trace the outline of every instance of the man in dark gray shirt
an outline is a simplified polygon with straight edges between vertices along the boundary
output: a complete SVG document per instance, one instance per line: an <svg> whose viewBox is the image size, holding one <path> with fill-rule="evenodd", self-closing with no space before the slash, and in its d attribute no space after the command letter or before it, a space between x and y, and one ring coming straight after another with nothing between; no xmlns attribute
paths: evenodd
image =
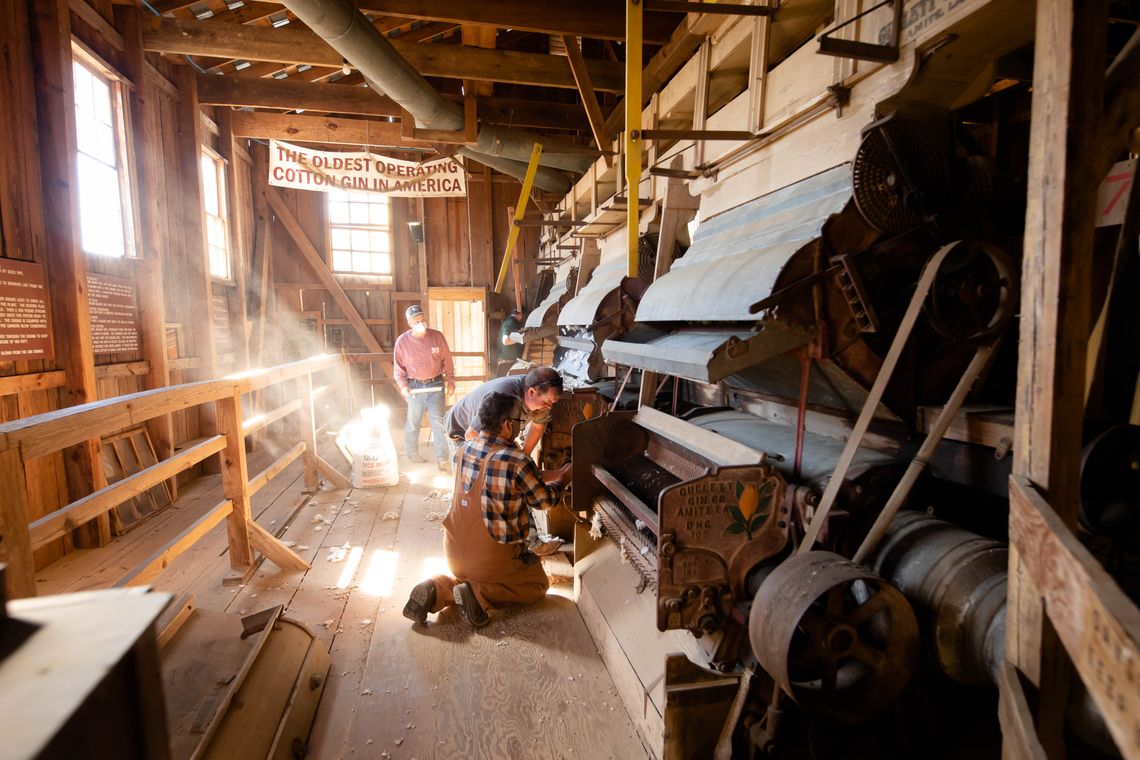
<svg viewBox="0 0 1140 760"><path fill-rule="evenodd" d="M493 393L503 393L518 400L513 415L520 425L529 423L522 449L529 456L539 441L552 416L552 408L561 397L563 385L562 377L552 367L540 366L525 374L492 379L480 385L453 406L444 419L444 429L449 438L453 458L463 442L477 437L478 413L483 401ZM549 556L559 549L563 542L557 537L543 537L536 532L532 518L526 544L530 552L539 556Z"/></svg>
<svg viewBox="0 0 1140 760"><path fill-rule="evenodd" d="M521 422L530 422L522 449L529 455L538 443L551 417L551 409L561 396L563 385L562 378L552 367L536 367L527 374L498 378L485 382L455 404L447 414L444 421L444 428L452 443L453 449L465 440L474 429L474 422L483 399L496 391L519 399L517 410Z"/></svg>

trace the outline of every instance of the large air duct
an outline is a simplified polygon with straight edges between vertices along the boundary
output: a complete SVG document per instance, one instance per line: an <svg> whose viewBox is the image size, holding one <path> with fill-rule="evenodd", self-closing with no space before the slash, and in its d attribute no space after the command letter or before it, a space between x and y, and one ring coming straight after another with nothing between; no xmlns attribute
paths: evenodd
<svg viewBox="0 0 1140 760"><path fill-rule="evenodd" d="M444 99L347 0L284 0L284 5L363 74L373 89L390 97L413 116L418 126L428 129L458 131L464 128L463 108ZM545 148L535 182L540 188L553 192L567 192L571 185L569 178L554 169L584 173L592 162L591 157L571 152L581 147L523 131L484 124L478 131L477 145L459 150L461 154L521 179L519 163L524 171L535 141L541 142Z"/></svg>

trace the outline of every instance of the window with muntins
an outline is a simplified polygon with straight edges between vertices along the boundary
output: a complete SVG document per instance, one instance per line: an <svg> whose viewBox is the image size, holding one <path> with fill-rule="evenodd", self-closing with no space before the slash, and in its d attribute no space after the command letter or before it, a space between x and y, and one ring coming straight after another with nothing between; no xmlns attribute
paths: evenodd
<svg viewBox="0 0 1140 760"><path fill-rule="evenodd" d="M326 193L329 224L329 236L331 252L331 267L334 272L378 275L390 277L392 273L391 236L389 197L374 193L343 191Z"/></svg>
<svg viewBox="0 0 1140 760"><path fill-rule="evenodd" d="M79 54L77 49L73 62L73 80L77 152L76 159L80 238L82 248L87 254L116 257L135 256L135 238L125 136L123 90L121 82L96 63Z"/></svg>
<svg viewBox="0 0 1140 760"><path fill-rule="evenodd" d="M206 238L211 276L228 280L232 278L229 245L228 220L224 160L203 150L200 157L200 171L202 179L202 195L206 228Z"/></svg>

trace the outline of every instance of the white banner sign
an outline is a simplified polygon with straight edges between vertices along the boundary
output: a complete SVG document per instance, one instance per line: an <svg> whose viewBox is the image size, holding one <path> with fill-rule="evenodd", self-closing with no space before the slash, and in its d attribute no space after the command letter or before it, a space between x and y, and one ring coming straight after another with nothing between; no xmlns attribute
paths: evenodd
<svg viewBox="0 0 1140 760"><path fill-rule="evenodd" d="M362 152L336 152L313 150L271 139L270 145L269 184L275 186L327 192L339 190L372 192L395 196L429 197L466 196L466 174L457 162L449 158L419 163Z"/></svg>

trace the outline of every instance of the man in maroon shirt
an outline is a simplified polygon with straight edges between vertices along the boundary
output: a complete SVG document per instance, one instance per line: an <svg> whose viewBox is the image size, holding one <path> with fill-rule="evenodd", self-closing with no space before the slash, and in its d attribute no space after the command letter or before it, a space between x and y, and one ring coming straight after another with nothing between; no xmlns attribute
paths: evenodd
<svg viewBox="0 0 1140 760"><path fill-rule="evenodd" d="M393 356L394 376L401 394L407 402L407 415L405 427L405 454L410 461L420 463L425 461L419 455L418 442L420 422L426 407L432 430L436 461L440 470L449 471L450 465L443 423L445 402L444 387L451 393L455 391L454 368L450 350L444 335L439 331L428 327L421 306L414 305L407 308L405 316L410 329L402 333L395 341Z"/></svg>

